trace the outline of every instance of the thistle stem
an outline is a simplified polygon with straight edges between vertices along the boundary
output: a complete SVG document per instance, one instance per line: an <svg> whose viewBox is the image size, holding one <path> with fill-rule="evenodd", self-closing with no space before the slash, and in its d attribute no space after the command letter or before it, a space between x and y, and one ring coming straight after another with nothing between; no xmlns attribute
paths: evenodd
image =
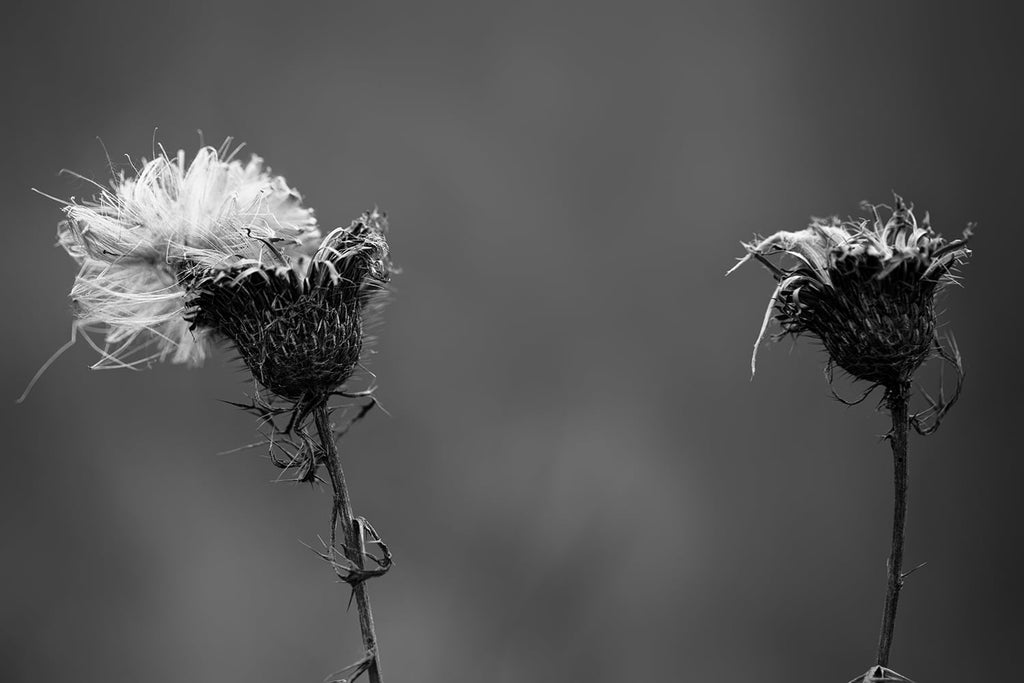
<svg viewBox="0 0 1024 683"><path fill-rule="evenodd" d="M892 430L889 435L893 455L894 475L894 508L891 549L888 565L888 580L881 629L879 639L877 664L887 668L892 644L899 597L905 576L902 572L906 517L907 511L909 402L910 383L901 383L889 392L887 403L892 419Z"/></svg>
<svg viewBox="0 0 1024 683"><path fill-rule="evenodd" d="M319 437L324 451L326 464L334 494L331 531L331 550L335 547L335 523L340 522L344 543L345 555L360 571L364 569L363 544L360 531L355 521L351 503L335 440L335 434L329 420L326 406L322 405L315 409L314 415ZM368 670L370 683L382 683L376 637L371 607L365 583L361 581L353 584L352 589L357 607L364 648L370 660Z"/></svg>

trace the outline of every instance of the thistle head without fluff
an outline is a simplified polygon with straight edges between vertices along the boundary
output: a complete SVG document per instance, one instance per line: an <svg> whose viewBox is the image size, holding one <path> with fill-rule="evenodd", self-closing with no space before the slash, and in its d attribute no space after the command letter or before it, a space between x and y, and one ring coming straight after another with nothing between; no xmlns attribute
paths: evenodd
<svg viewBox="0 0 1024 683"><path fill-rule="evenodd" d="M948 241L933 231L927 215L918 223L911 208L897 195L890 217L883 222L875 205L864 205L873 215L869 218L847 221L814 219L808 227L797 232L781 231L759 241L743 244L748 252L731 271L753 258L767 267L778 283L769 303L754 349L751 367L754 371L757 351L773 315L782 330L778 336L807 334L821 341L832 362L856 378L891 389L908 381L919 366L934 353L936 341L935 295L943 286L955 281L955 268L971 253L965 246L971 233L969 227L960 239ZM791 267L783 267L770 260L775 256L791 258Z"/></svg>
<svg viewBox="0 0 1024 683"><path fill-rule="evenodd" d="M326 401L328 397L349 379L359 362L363 346L364 318L378 301L392 273L385 233L387 224L384 215L375 209L347 227L333 230L311 256L279 257L277 264L240 264L228 268L208 270L189 286L193 294L186 317L195 329L208 331L231 342L258 382L276 395L296 405L299 415Z"/></svg>

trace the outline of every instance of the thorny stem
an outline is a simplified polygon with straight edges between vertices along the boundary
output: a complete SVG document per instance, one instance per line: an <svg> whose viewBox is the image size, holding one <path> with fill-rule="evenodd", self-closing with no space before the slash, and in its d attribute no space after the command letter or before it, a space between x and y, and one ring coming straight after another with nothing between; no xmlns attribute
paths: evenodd
<svg viewBox="0 0 1024 683"><path fill-rule="evenodd" d="M363 544L360 531L354 519L350 498L335 441L335 433L329 421L326 405L322 405L313 410L319 437L324 450L326 464L334 494L331 535L331 548L334 549L335 521L340 521L344 543L345 555L360 571L364 569ZM363 643L367 656L371 658L368 670L370 683L382 683L376 637L372 613L365 582L361 581L353 584L352 588L357 607Z"/></svg>
<svg viewBox="0 0 1024 683"><path fill-rule="evenodd" d="M892 642L899 597L905 576L902 572L907 506L908 474L908 440L910 383L901 383L890 391L886 401L892 417L892 430L889 435L893 455L894 471L894 492L895 496L891 551L888 563L888 581L878 648L878 664L887 668Z"/></svg>

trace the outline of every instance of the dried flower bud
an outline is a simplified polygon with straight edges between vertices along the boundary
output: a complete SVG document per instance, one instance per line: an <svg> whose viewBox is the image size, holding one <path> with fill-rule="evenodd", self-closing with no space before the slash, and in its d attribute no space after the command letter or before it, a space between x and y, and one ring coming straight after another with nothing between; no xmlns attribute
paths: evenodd
<svg viewBox="0 0 1024 683"><path fill-rule="evenodd" d="M181 151L173 159L164 154L143 164L136 177L119 176L91 202L67 201L64 210L68 217L59 228L59 244L82 266L71 293L76 306L79 330L98 330L105 336L105 348L98 348L103 356L97 366L131 366L169 357L175 362L200 363L205 355L206 341L202 330L192 331L182 315L190 295L186 284L199 272L264 262L269 252L295 257L315 251L320 235L312 210L302 206L301 197L279 176L271 176L256 155L245 165L221 151L203 147L189 165Z"/></svg>
<svg viewBox="0 0 1024 683"><path fill-rule="evenodd" d="M947 241L931 229L927 215L919 224L912 211L897 195L891 217L884 224L874 206L867 205L874 215L872 219L843 222L837 219L814 220L807 229L795 232L780 231L761 241L745 244L748 253L730 272L754 257L771 271L778 282L753 350L752 372L757 350L773 314L783 331L779 336L809 334L821 341L832 361L855 378L891 388L907 381L934 350L936 341L935 295L940 288L954 279L952 271L970 252L966 247L971 228L965 230L963 239ZM797 261L794 268L782 269L767 258L774 255L788 255Z"/></svg>
<svg viewBox="0 0 1024 683"><path fill-rule="evenodd" d="M384 215L375 210L350 226L332 231L312 256L282 257L280 265L239 265L224 269L211 269L188 285L192 294L187 317L194 329L209 331L232 342L258 382L278 396L295 404L300 413L321 403L350 377L359 361L363 343L363 321L366 308L378 299L392 272L385 235L386 225Z"/></svg>

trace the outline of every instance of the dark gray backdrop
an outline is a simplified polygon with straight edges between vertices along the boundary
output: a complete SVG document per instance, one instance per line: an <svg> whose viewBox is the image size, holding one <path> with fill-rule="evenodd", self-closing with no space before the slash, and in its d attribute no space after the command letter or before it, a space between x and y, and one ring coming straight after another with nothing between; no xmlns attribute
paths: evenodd
<svg viewBox="0 0 1024 683"><path fill-rule="evenodd" d="M148 155L154 135L171 150L235 135L298 187L328 230L377 203L390 212L395 259L403 267L372 364L384 406L342 442L357 510L371 519L397 553L394 572L371 585L387 677L390 681L845 681L872 663L884 585L892 487L884 418L867 405L847 410L829 398L814 345L783 343L763 352L757 379L749 381L748 354L773 283L758 267L722 277L752 233L803 227L809 215L855 212L860 199L885 201L898 189L950 236L977 220L976 256L943 303L970 372L963 402L936 437L913 440L908 565L929 561L905 589L892 663L921 681L1008 680L1020 672L1021 607L1020 313L1021 58L1017 17L950 3L381 3L43 3L6 9L3 188L7 207L3 300L2 409L0 677L7 681L318 681L359 654L355 614L343 615L347 592L300 543L325 531L329 500L323 492L271 482L278 472L257 455L215 455L253 439L254 421L215 399L239 399L246 377L220 353L203 370L88 371L95 355L82 343L47 372L26 405L12 403L34 371L68 336L73 263L53 245L59 206L28 190L88 196L88 184L56 174L62 166L102 181L107 175L100 137L115 160Z"/></svg>

